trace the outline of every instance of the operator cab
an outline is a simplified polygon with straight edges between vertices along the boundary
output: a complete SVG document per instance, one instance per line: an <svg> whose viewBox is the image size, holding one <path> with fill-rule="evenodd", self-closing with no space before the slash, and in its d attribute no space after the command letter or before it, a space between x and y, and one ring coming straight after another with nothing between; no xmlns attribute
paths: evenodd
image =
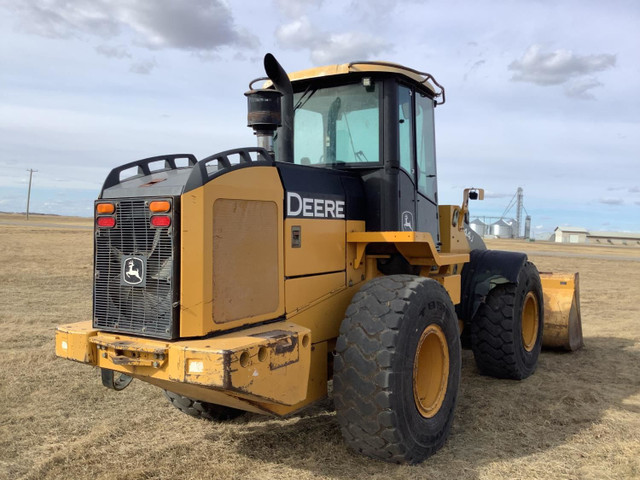
<svg viewBox="0 0 640 480"><path fill-rule="evenodd" d="M439 232L434 127L434 111L437 95L423 74L392 64L370 62L333 66L333 72L326 67L291 74L293 93L293 159L276 154L276 159L310 167L349 171L362 177L367 203L367 231L418 231L430 233L436 244L440 243Z"/></svg>

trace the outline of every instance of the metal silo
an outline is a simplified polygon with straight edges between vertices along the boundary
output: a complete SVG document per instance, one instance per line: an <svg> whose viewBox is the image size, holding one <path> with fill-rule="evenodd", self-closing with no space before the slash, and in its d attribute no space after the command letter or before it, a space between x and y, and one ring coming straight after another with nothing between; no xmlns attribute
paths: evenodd
<svg viewBox="0 0 640 480"><path fill-rule="evenodd" d="M507 222L502 218L491 225L491 234L498 238L513 238L513 232L512 223Z"/></svg>
<svg viewBox="0 0 640 480"><path fill-rule="evenodd" d="M474 219L470 224L470 228L476 233L480 236L483 237L488 233L488 226L486 223L479 219Z"/></svg>

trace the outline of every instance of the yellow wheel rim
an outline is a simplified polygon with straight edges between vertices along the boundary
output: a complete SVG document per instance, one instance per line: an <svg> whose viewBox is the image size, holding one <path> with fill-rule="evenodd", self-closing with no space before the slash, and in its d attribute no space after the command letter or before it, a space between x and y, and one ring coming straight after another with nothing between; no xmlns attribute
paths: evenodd
<svg viewBox="0 0 640 480"><path fill-rule="evenodd" d="M429 325L423 332L419 341L414 360L413 375L413 386L414 400L419 413L426 418L430 418L437 414L441 407L444 400L448 384L449 362L449 353L445 334L439 325Z"/></svg>
<svg viewBox="0 0 640 480"><path fill-rule="evenodd" d="M532 351L535 345L538 334L539 326L539 307L537 298L533 292L528 292L525 298L522 313L522 339L525 350L529 352Z"/></svg>

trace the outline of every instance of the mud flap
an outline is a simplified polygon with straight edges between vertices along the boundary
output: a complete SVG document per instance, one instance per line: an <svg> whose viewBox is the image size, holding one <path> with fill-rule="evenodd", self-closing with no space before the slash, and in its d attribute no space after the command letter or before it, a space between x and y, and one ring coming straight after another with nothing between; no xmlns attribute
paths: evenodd
<svg viewBox="0 0 640 480"><path fill-rule="evenodd" d="M542 343L544 348L563 349L569 351L574 351L584 346L582 330L579 296L579 277L578 273L567 274L563 273L553 273L541 272L540 276L543 288L544 304L544 326Z"/></svg>

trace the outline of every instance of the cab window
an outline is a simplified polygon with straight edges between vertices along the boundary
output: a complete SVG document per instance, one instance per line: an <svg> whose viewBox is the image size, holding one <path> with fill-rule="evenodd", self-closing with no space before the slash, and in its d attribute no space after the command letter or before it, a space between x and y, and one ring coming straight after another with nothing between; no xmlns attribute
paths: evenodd
<svg viewBox="0 0 640 480"><path fill-rule="evenodd" d="M294 163L331 168L346 166L366 166L380 163L380 88L355 83L349 85L312 89L294 94Z"/></svg>
<svg viewBox="0 0 640 480"><path fill-rule="evenodd" d="M398 137L399 161L400 167L407 172L409 176L413 179L414 168L413 167L412 141L413 137L413 122L412 89L401 85L398 91Z"/></svg>
<svg viewBox="0 0 640 480"><path fill-rule="evenodd" d="M437 185L436 174L435 148L434 127L434 107L433 100L426 96L416 92L416 137L417 167L418 189L423 195L435 202L436 198Z"/></svg>

